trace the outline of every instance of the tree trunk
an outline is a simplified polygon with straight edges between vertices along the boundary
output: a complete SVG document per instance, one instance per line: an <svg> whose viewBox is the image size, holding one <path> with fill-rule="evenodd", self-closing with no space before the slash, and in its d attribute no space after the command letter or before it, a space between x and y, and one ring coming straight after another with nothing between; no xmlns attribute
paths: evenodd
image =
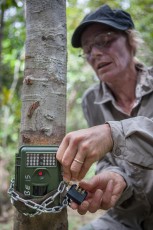
<svg viewBox="0 0 153 230"><path fill-rule="evenodd" d="M25 56L25 70L22 93L22 105L21 126L20 145L59 145L65 134L66 116L66 8L66 0L25 0L26 26L26 30L27 34ZM16 212L15 217L14 230L62 230L66 230L68 225L67 220L67 211L65 208L63 211L57 214L43 214L30 218Z"/></svg>

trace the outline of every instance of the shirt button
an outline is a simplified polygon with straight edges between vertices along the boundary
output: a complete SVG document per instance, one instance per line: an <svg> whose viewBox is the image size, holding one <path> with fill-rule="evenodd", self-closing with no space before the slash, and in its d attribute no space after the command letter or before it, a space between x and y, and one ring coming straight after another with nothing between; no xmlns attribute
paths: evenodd
<svg viewBox="0 0 153 230"><path fill-rule="evenodd" d="M117 149L115 153L116 156L120 156L121 154L121 150L119 149Z"/></svg>

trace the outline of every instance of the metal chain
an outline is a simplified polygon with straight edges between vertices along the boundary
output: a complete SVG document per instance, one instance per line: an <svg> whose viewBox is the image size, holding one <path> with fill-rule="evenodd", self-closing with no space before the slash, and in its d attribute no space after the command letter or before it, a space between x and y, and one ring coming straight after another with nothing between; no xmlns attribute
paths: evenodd
<svg viewBox="0 0 153 230"><path fill-rule="evenodd" d="M26 200L22 198L14 191L15 179L12 179L10 185L8 192L9 196L10 194L12 205L14 202L15 201L19 201L23 203L28 207L36 211L36 212L32 214L28 213L22 213L26 216L34 217L35 215L39 215L43 213L57 213L61 212L62 209L68 206L69 202L68 203L68 198L66 195L64 198L61 204L62 205L55 206L51 208L47 207L48 206L52 203L54 202L55 198L59 195L63 193L67 186L65 182L63 180L59 185L57 191L54 195L49 197L45 200L41 203L43 204L38 204L31 200Z"/></svg>

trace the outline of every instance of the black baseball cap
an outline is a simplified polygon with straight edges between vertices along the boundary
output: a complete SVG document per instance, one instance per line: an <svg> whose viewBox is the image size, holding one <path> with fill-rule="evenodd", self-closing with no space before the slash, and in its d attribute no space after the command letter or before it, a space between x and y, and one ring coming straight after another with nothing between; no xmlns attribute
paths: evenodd
<svg viewBox="0 0 153 230"><path fill-rule="evenodd" d="M72 45L73 47L77 48L81 47L81 38L82 34L86 28L88 26L94 23L98 23L110 26L114 28L122 31L126 31L128 29L132 29L134 28L134 24L131 17L129 13L120 9L111 9L107 4L103 5L95 11L90 13L84 17L80 24L75 30L72 36L72 41L71 39Z"/></svg>

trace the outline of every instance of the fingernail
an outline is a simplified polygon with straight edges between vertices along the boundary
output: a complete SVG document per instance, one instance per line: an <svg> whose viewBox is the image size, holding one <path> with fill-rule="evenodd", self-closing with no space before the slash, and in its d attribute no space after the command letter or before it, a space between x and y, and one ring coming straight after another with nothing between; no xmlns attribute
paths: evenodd
<svg viewBox="0 0 153 230"><path fill-rule="evenodd" d="M78 180L77 179L73 177L72 180L72 181L77 182Z"/></svg>

